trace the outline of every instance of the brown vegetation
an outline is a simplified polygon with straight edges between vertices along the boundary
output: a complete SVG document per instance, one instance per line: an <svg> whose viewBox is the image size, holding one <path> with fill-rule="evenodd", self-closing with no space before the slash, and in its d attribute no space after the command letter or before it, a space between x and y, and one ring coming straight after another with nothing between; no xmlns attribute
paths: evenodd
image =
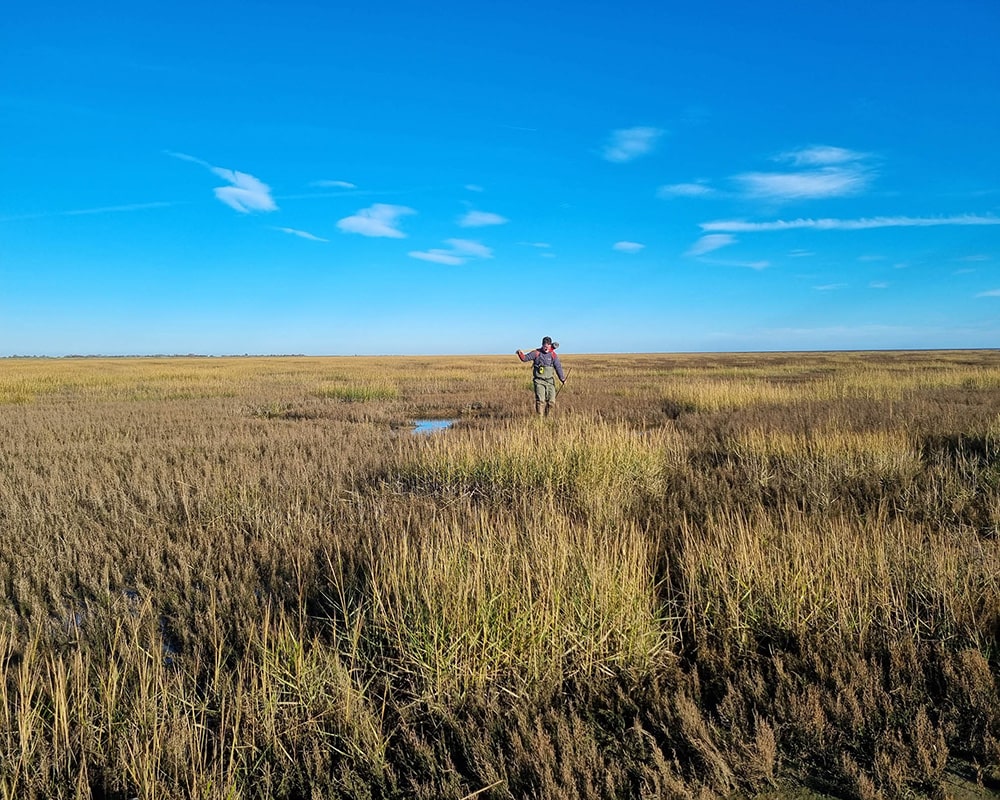
<svg viewBox="0 0 1000 800"><path fill-rule="evenodd" d="M988 787L1000 774L1000 353L563 356L571 372L553 419L533 419L529 376L512 357L6 360L0 376L0 798L486 798L722 797L796 782L855 798L948 795L948 770L960 762ZM455 428L426 438L409 435L414 418L458 418Z"/></svg>

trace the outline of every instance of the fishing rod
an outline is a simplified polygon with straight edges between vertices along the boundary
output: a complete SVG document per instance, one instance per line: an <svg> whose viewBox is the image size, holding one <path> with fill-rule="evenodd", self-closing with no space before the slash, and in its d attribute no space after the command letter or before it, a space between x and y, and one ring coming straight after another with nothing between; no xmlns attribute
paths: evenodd
<svg viewBox="0 0 1000 800"><path fill-rule="evenodd" d="M567 367L564 371L565 376L565 380L560 381L560 385L555 387L554 397L558 395L562 388L564 388L568 379L570 368Z"/></svg>

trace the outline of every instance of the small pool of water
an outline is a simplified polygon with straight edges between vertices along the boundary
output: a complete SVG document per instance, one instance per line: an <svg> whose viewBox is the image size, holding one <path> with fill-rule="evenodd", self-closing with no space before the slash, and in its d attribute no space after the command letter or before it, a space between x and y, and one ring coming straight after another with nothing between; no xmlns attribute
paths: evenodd
<svg viewBox="0 0 1000 800"><path fill-rule="evenodd" d="M413 435L426 435L452 427L456 420L452 419L425 419L414 421L414 427L412 431Z"/></svg>

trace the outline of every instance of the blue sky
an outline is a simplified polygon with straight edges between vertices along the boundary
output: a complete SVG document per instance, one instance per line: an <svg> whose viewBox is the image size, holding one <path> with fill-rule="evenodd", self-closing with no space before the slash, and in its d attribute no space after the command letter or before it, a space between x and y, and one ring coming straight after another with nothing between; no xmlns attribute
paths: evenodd
<svg viewBox="0 0 1000 800"><path fill-rule="evenodd" d="M545 334L561 340L563 352L681 351L997 347L1000 335L1000 8L995 0L798 2L468 3L173 2L74 4L42 1L8 8L0 37L0 355L199 353L499 353L533 345Z"/></svg>

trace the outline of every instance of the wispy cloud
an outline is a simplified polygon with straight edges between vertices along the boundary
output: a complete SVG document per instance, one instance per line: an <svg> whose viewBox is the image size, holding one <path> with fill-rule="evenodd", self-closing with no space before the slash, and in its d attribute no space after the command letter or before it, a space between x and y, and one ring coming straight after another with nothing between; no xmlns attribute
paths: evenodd
<svg viewBox="0 0 1000 800"><path fill-rule="evenodd" d="M615 130L603 151L603 156L606 160L616 163L625 163L652 152L664 131L654 127L641 126L625 129Z"/></svg>
<svg viewBox="0 0 1000 800"><path fill-rule="evenodd" d="M230 186L216 187L213 193L221 202L242 213L250 213L256 211L267 212L276 211L278 207L271 194L270 187L254 176L243 172L214 166L203 160L186 154L170 152L173 157L203 166L218 177L228 182Z"/></svg>
<svg viewBox="0 0 1000 800"><path fill-rule="evenodd" d="M738 240L730 234L709 234L703 236L686 251L685 255L690 256L700 256L732 244Z"/></svg>
<svg viewBox="0 0 1000 800"><path fill-rule="evenodd" d="M481 227L505 224L510 220L497 213L471 210L458 219L458 224L462 227Z"/></svg>
<svg viewBox="0 0 1000 800"><path fill-rule="evenodd" d="M762 270L770 267L770 262L766 260L747 261L727 259L719 259L702 257L697 260L701 263L712 266L755 269L753 270Z"/></svg>
<svg viewBox="0 0 1000 800"><path fill-rule="evenodd" d="M231 185L215 188L214 193L217 199L237 211L243 213L276 211L278 207L272 196L270 187L254 176L243 172L214 166L203 160L187 154L167 151L168 155L181 160L200 165Z"/></svg>
<svg viewBox="0 0 1000 800"><path fill-rule="evenodd" d="M461 265L473 259L488 259L493 257L493 250L477 241L453 238L446 240L445 244L450 246L446 249L432 249L425 251L412 251L408 253L409 256L420 260L449 265Z"/></svg>
<svg viewBox="0 0 1000 800"><path fill-rule="evenodd" d="M407 254L413 258L430 262L448 265L460 265L465 263L467 259L460 256L451 251L442 249L433 249L426 251L411 251Z"/></svg>
<svg viewBox="0 0 1000 800"><path fill-rule="evenodd" d="M319 242L327 242L330 240L316 236L308 232L286 227L276 227L275 230L290 234L307 240Z"/></svg>
<svg viewBox="0 0 1000 800"><path fill-rule="evenodd" d="M717 194L717 191L704 183L698 182L693 183L682 183L660 186L657 191L657 197L665 199L675 197L709 197Z"/></svg>
<svg viewBox="0 0 1000 800"><path fill-rule="evenodd" d="M546 249L551 247L551 244L547 242L520 242L519 244L532 247Z"/></svg>
<svg viewBox="0 0 1000 800"><path fill-rule="evenodd" d="M197 164L204 167L211 169L211 165L199 158L183 153L168 150L164 152L168 155L177 159Z"/></svg>
<svg viewBox="0 0 1000 800"><path fill-rule="evenodd" d="M406 234L399 229L398 224L401 217L417 213L414 209L404 206L377 203L337 222L337 228L344 232L355 233L369 237L406 238Z"/></svg>
<svg viewBox="0 0 1000 800"><path fill-rule="evenodd" d="M110 206L88 209L74 210L62 212L62 215L69 216L111 213L138 211L172 206L177 204L170 202L149 202L147 203L141 203Z"/></svg>
<svg viewBox="0 0 1000 800"><path fill-rule="evenodd" d="M871 182L872 172L865 160L868 154L828 145L817 145L783 153L775 157L775 161L790 163L793 167L806 168L796 171L774 172L746 172L733 177L742 188L742 193L751 198L773 200L803 200L850 196L863 191Z"/></svg>
<svg viewBox="0 0 1000 800"><path fill-rule="evenodd" d="M292 201L318 199L341 198L349 196L353 198L369 196L383 197L397 195L412 194L408 191L364 190L359 189L333 188L329 187L325 190L296 194L283 194L274 196L276 201ZM313 187L318 189L321 187Z"/></svg>
<svg viewBox="0 0 1000 800"><path fill-rule="evenodd" d="M477 241L464 239L452 238L446 240L446 244L450 245L454 251L471 257L480 258L493 258L493 250Z"/></svg>
<svg viewBox="0 0 1000 800"><path fill-rule="evenodd" d="M1000 297L1000 289L992 289L994 290L989 290L978 293L975 297Z"/></svg>
<svg viewBox="0 0 1000 800"><path fill-rule="evenodd" d="M834 283L828 284L820 285L813 287L816 291L825 292L835 291L840 289L847 288L848 284L844 283Z"/></svg>
<svg viewBox="0 0 1000 800"><path fill-rule="evenodd" d="M735 233L780 231L802 229L831 230L861 230L894 227L970 226L1000 225L1000 217L984 215L967 214L945 217L906 217L902 216L849 219L824 218L818 219L804 218L763 222L750 222L743 220L719 220L699 224L703 231L722 231Z"/></svg>
<svg viewBox="0 0 1000 800"><path fill-rule="evenodd" d="M23 214L0 217L0 222L11 222L65 216L77 216L141 211L183 205L187 201L158 201L154 202L137 203L83 209L49 212L43 212Z"/></svg>
<svg viewBox="0 0 1000 800"><path fill-rule="evenodd" d="M278 207L271 195L270 187L255 177L249 174L229 169L213 167L212 172L224 180L228 181L232 185L214 188L214 193L218 199L235 210L245 214L256 211L267 212L275 211Z"/></svg>
<svg viewBox="0 0 1000 800"><path fill-rule="evenodd" d="M873 281L869 283L869 288L874 289L887 289L890 287L890 283L885 281Z"/></svg>
<svg viewBox="0 0 1000 800"><path fill-rule="evenodd" d="M860 161L867 158L866 154L835 146L818 145L786 152L776 158L780 161L788 161L798 166L823 166Z"/></svg>
<svg viewBox="0 0 1000 800"><path fill-rule="evenodd" d="M700 263L714 266L744 268L760 270L770 267L770 262L765 260L748 261L727 259L705 258L706 254L713 252L737 242L737 238L729 234L709 234L703 236L684 253L685 256L696 257Z"/></svg>
<svg viewBox="0 0 1000 800"><path fill-rule="evenodd" d="M816 170L788 173L758 172L745 173L735 176L736 181L741 185L744 193L751 198L779 200L816 199L846 196L856 194L866 188L869 182L869 173L863 169L851 167L828 167Z"/></svg>
<svg viewBox="0 0 1000 800"><path fill-rule="evenodd" d="M484 191L484 189L482 186L475 184L466 184L464 188L469 191L480 193Z"/></svg>
<svg viewBox="0 0 1000 800"><path fill-rule="evenodd" d="M353 189L358 188L355 184L347 181L339 180L318 180L310 183L310 187L323 188L330 188Z"/></svg>
<svg viewBox="0 0 1000 800"><path fill-rule="evenodd" d="M612 247L615 251L633 254L639 252L645 248L645 245L641 243L629 241L620 241L615 243Z"/></svg>

